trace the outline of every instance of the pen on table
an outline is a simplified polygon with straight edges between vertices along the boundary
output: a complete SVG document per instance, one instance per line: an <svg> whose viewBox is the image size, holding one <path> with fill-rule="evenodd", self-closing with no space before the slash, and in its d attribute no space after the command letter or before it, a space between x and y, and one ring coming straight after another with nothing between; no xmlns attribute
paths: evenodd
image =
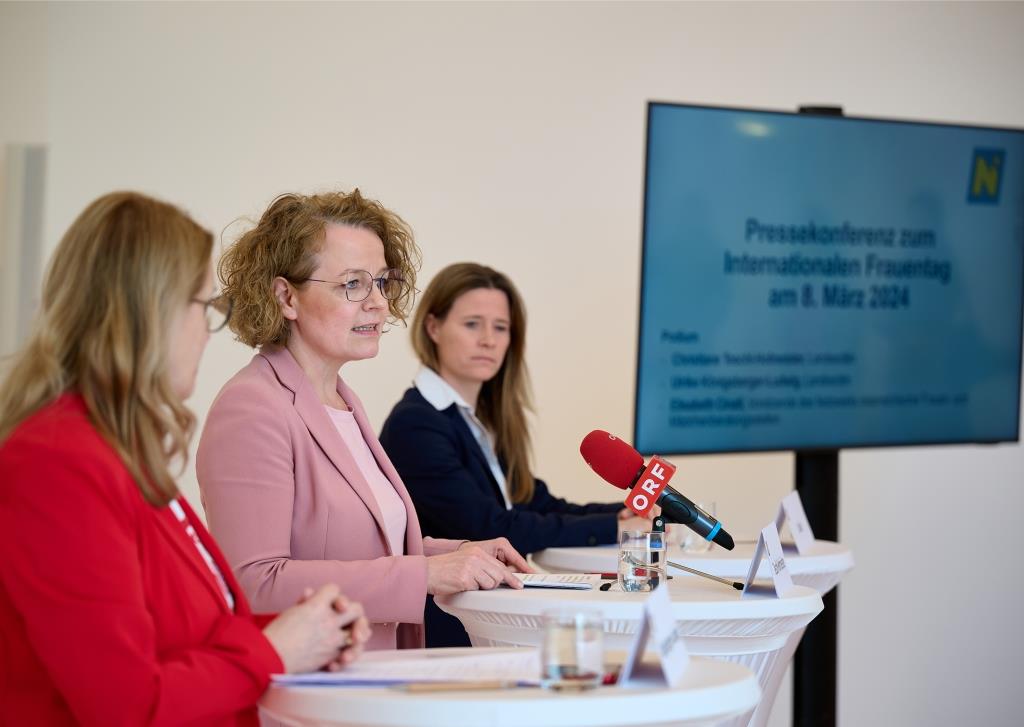
<svg viewBox="0 0 1024 727"><path fill-rule="evenodd" d="M406 692L421 693L472 690L494 690L515 688L529 685L513 680L481 680L477 681L413 682L396 686L396 688Z"/></svg>
<svg viewBox="0 0 1024 727"><path fill-rule="evenodd" d="M609 580L614 581L618 579L618 573L601 573L597 575L599 575L601 580ZM665 576L670 580L674 577L670 575Z"/></svg>

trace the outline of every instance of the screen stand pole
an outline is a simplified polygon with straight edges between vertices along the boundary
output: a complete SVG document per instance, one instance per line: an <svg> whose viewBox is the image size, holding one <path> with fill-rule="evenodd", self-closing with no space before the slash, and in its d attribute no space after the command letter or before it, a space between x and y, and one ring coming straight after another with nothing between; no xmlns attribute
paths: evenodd
<svg viewBox="0 0 1024 727"><path fill-rule="evenodd" d="M793 721L794 727L834 727L836 722L837 652L837 589L823 597L824 609L807 627L794 659L794 702ZM795 473L796 487L816 538L838 542L838 450L796 451ZM800 114L828 116L844 116L842 106L816 105L799 106Z"/></svg>
<svg viewBox="0 0 1024 727"><path fill-rule="evenodd" d="M824 609L808 626L795 655L793 676L794 694L793 727L835 727L836 721L837 653L837 587L823 597ZM838 541L838 450L797 451L795 459L795 477L796 487L816 539Z"/></svg>

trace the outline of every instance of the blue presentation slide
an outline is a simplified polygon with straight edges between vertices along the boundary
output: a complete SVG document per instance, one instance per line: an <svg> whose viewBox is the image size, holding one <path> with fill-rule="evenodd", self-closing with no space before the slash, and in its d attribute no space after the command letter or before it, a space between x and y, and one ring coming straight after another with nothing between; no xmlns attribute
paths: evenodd
<svg viewBox="0 0 1024 727"><path fill-rule="evenodd" d="M1022 285L1024 278L1024 131L659 104L649 106L635 444L642 452L661 454L1004 441L1017 439L1020 395Z"/></svg>

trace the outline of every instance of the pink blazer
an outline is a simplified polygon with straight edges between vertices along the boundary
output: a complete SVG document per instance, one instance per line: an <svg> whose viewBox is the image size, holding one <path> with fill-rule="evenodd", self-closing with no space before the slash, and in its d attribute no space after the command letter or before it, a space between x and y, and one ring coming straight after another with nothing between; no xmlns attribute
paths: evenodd
<svg viewBox="0 0 1024 727"><path fill-rule="evenodd" d="M339 377L337 390L354 411L355 419L377 462L405 504L407 519L404 556L392 554L384 529L384 520L371 490L302 369L286 348L265 347L224 386L211 408L201 436L196 461L198 479L210 529L222 549L255 611L279 611L295 603L306 588L335 582L347 597L362 603L374 628L368 649L416 648L423 645L422 625L426 594L427 569L425 556L452 551L463 541L423 538L412 501L369 424L361 402Z"/></svg>

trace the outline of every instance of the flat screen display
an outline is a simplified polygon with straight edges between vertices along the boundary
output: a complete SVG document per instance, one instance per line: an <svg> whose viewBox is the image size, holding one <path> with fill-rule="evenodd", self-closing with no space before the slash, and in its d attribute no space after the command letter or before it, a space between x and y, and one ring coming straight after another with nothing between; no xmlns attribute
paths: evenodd
<svg viewBox="0 0 1024 727"><path fill-rule="evenodd" d="M1024 263L1024 130L653 103L648 108L647 144L634 443L641 452L671 454L1011 441L1018 439Z"/></svg>

